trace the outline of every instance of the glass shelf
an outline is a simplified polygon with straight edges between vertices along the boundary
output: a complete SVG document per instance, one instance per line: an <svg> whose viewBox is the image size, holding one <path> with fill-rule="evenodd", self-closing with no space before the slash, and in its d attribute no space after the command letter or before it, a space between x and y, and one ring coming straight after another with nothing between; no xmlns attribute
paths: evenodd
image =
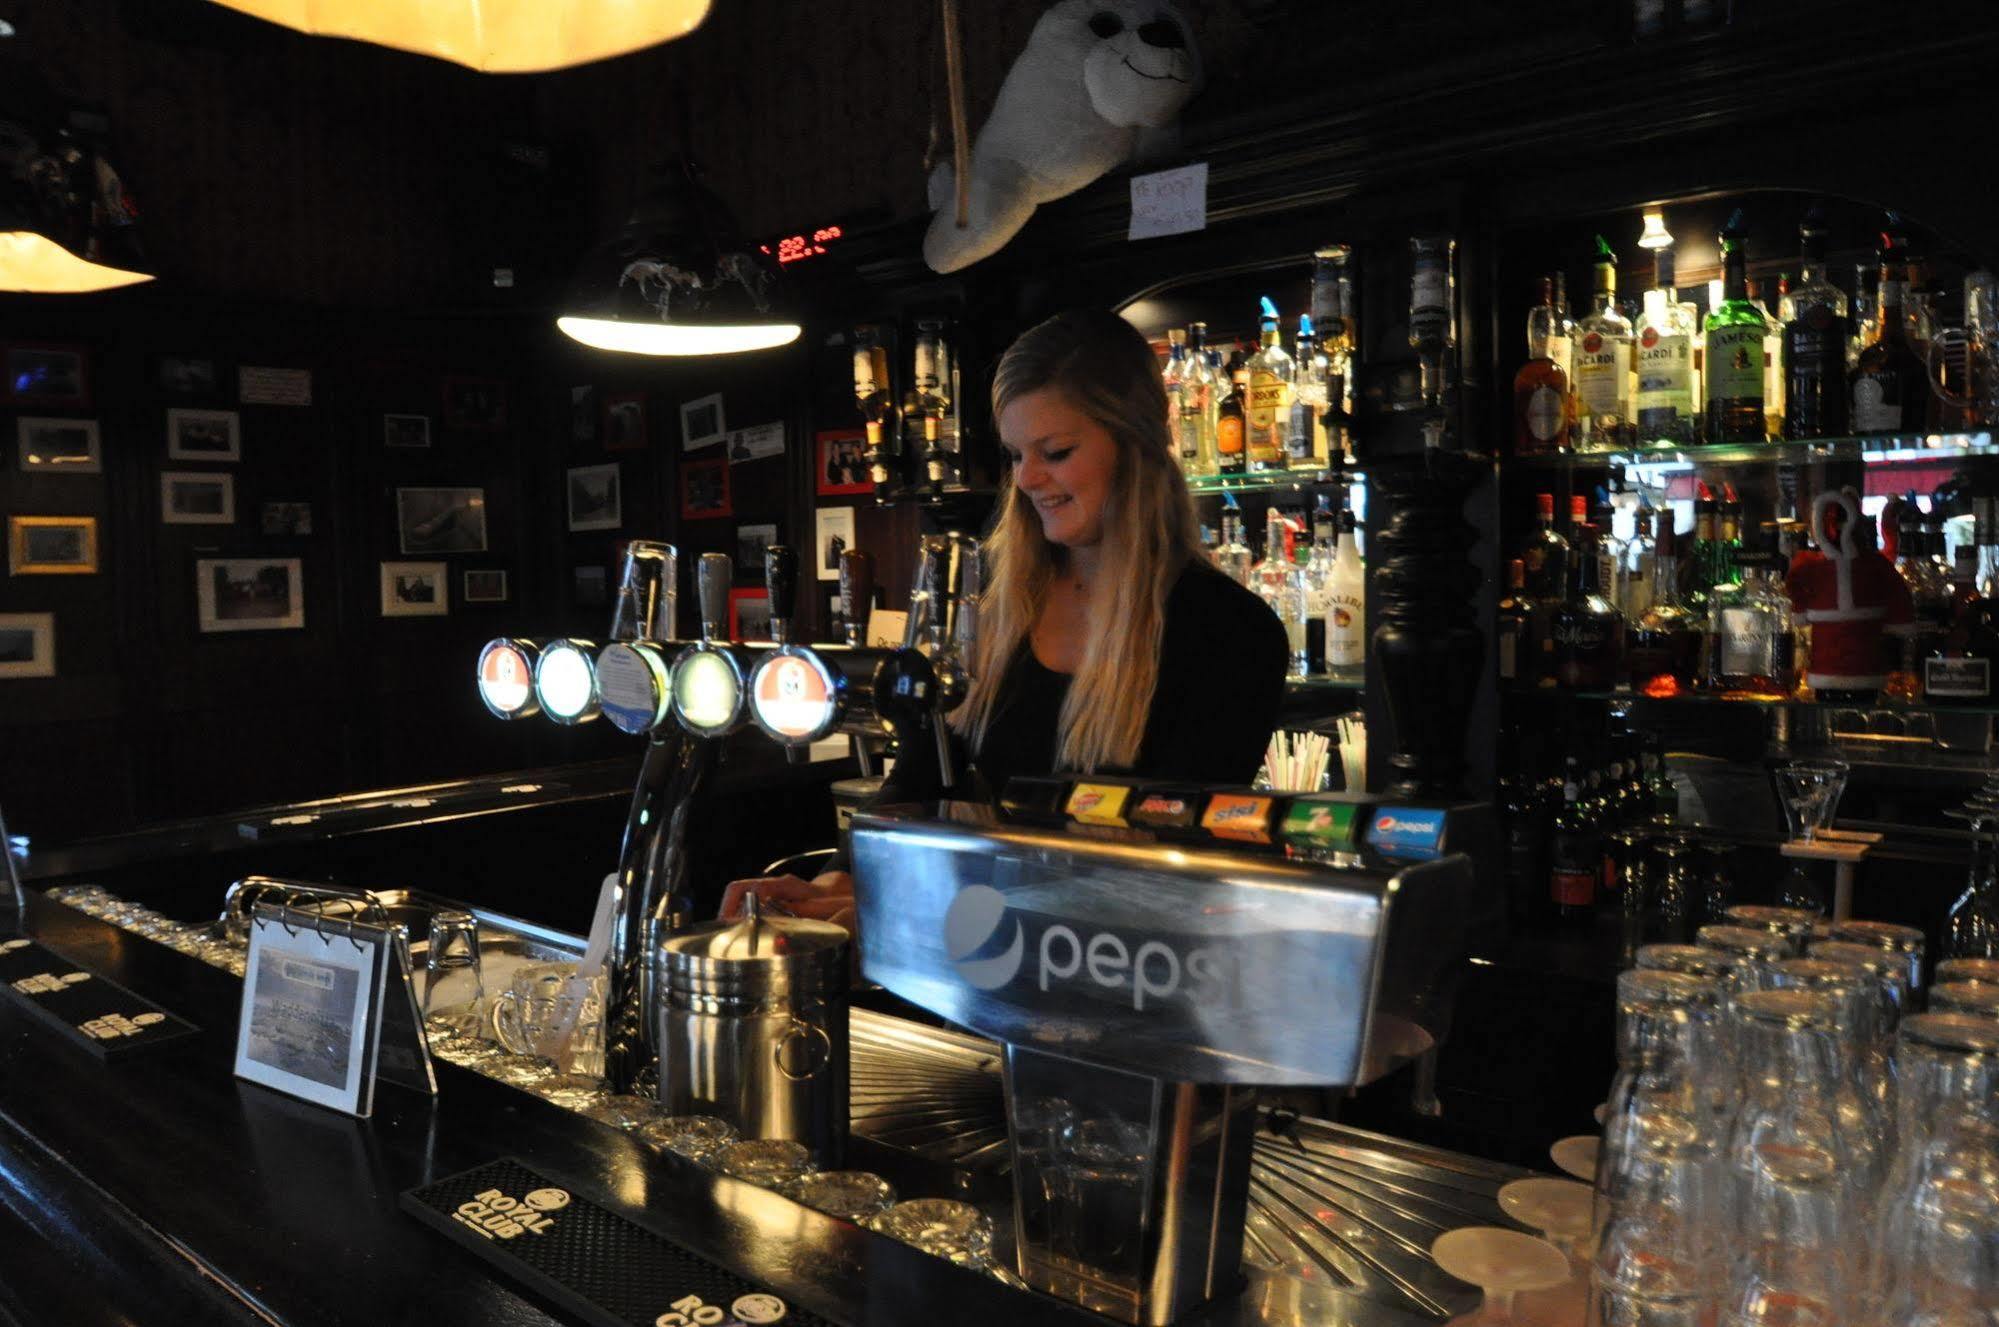
<svg viewBox="0 0 1999 1327"><path fill-rule="evenodd" d="M1350 482L1363 477L1363 472L1350 466L1337 469L1264 472L1230 476L1212 475L1188 479L1189 492L1195 496L1214 496L1230 493L1255 493L1299 490L1341 482Z"/></svg>
<svg viewBox="0 0 1999 1327"><path fill-rule="evenodd" d="M1285 684L1287 693L1300 694L1335 691L1361 691L1364 686L1364 669L1354 669L1325 674L1317 674L1302 676L1287 676Z"/></svg>
<svg viewBox="0 0 1999 1327"><path fill-rule="evenodd" d="M1617 465L1661 471L1689 470L1702 465L1794 464L1853 459L1869 463L1915 463L1949 461L1981 456L1999 456L1999 445L1990 431L1930 434L1856 436L1808 440L1741 444L1674 445L1595 452L1536 455L1508 458L1508 465L1538 469L1572 469Z"/></svg>
<svg viewBox="0 0 1999 1327"><path fill-rule="evenodd" d="M1734 698L1699 692L1669 697L1646 696L1632 691L1577 691L1554 687L1539 688L1508 686L1503 693L1510 697L1560 698L1631 705L1646 708L1733 710L1772 710L1782 708L1823 713L1833 719L1835 728L1847 732L1888 731L1911 720L1933 726L1936 717L1956 715L1978 717L1999 716L1999 701L1980 706L1882 702L1869 705L1811 700ZM1850 727L1843 721L1848 716L1857 723Z"/></svg>

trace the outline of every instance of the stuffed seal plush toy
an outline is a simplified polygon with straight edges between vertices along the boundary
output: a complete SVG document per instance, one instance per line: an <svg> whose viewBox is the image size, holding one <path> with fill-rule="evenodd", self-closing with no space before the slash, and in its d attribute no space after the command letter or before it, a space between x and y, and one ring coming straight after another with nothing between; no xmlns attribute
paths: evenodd
<svg viewBox="0 0 1999 1327"><path fill-rule="evenodd" d="M1145 131L1168 126L1200 85L1201 63L1184 16L1167 0L1060 0L1041 17L1003 83L990 116L977 135L971 155L968 226L958 228L952 203L955 181L951 163L940 164L930 181L929 200L936 213L924 240L925 261L935 272L955 272L997 251L1016 234L1039 204L1073 193L1129 159Z"/></svg>

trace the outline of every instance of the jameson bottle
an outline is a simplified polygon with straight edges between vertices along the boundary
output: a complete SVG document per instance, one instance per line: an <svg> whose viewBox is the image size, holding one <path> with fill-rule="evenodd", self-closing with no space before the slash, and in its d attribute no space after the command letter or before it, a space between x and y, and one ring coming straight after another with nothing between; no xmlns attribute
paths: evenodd
<svg viewBox="0 0 1999 1327"><path fill-rule="evenodd" d="M1783 373L1786 386L1785 438L1796 440L1841 436L1848 432L1848 396L1846 386L1846 348L1850 332L1846 294L1828 280L1825 258L1826 232L1823 213L1813 208L1800 224L1801 268L1799 279L1781 303Z"/></svg>
<svg viewBox="0 0 1999 1327"><path fill-rule="evenodd" d="M1719 236L1725 265L1722 303L1709 314L1705 324L1708 441L1712 443L1761 443L1766 437L1764 392L1766 319L1747 294L1745 235L1741 213L1737 210Z"/></svg>

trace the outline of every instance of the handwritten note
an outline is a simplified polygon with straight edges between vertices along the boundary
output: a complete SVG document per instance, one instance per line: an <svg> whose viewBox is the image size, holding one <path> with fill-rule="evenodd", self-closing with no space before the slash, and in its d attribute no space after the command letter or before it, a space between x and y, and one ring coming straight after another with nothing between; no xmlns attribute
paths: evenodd
<svg viewBox="0 0 1999 1327"><path fill-rule="evenodd" d="M1202 163L1133 177L1130 181L1131 213L1128 238L1134 240L1194 232L1206 229L1208 163Z"/></svg>
<svg viewBox="0 0 1999 1327"><path fill-rule="evenodd" d="M873 647L897 648L902 645L906 627L907 611L894 611L876 608L869 616L868 627L868 646Z"/></svg>

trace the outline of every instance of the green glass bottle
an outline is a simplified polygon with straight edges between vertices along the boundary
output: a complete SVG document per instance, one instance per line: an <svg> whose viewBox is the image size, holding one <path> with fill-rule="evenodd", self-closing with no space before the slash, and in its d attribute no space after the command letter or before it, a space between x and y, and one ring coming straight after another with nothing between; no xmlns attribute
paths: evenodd
<svg viewBox="0 0 1999 1327"><path fill-rule="evenodd" d="M1745 236L1741 211L1736 211L1719 235L1724 262L1723 301L1710 313L1705 321L1708 442L1713 443L1752 443L1766 440L1764 408L1767 320L1747 293Z"/></svg>

